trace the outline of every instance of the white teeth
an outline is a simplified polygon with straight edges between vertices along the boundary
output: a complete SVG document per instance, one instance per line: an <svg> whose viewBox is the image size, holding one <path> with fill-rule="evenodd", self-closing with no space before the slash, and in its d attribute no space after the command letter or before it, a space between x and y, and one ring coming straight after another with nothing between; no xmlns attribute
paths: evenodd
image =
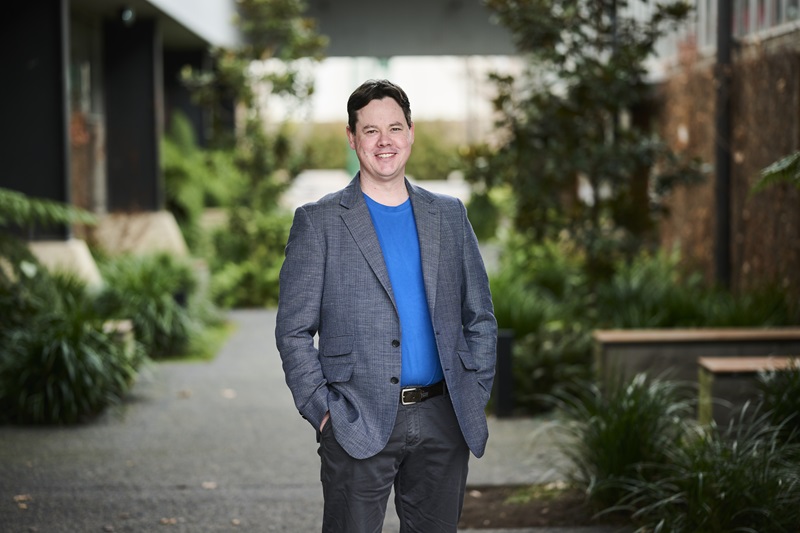
<svg viewBox="0 0 800 533"><path fill-rule="evenodd" d="M393 157L394 154L378 154L377 157L380 158L384 159L386 158Z"/></svg>

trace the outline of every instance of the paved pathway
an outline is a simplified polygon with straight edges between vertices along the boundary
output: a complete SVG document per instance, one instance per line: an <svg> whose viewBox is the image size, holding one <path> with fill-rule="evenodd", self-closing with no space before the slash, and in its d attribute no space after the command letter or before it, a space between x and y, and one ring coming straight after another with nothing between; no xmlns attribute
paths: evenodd
<svg viewBox="0 0 800 533"><path fill-rule="evenodd" d="M128 400L89 425L64 428L0 427L0 533L163 532L318 532L321 524L321 494L314 431L298 416L283 378L273 338L275 311L231 311L230 317L238 328L212 363L160 363L146 367ZM470 484L530 483L558 478L554 466L564 461L541 431L541 420L490 420L490 442L484 459L471 461ZM397 520L391 508L386 519L386 532L397 532ZM517 532L595 532L591 529L517 530Z"/></svg>

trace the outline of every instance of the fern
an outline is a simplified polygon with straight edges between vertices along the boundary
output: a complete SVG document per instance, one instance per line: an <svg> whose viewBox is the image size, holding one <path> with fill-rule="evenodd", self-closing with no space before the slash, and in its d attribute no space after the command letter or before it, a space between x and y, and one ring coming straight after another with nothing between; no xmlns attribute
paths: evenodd
<svg viewBox="0 0 800 533"><path fill-rule="evenodd" d="M8 189L0 188L0 225L5 226L11 225L20 226L27 226L35 224L50 225L75 223L96 224L96 219L92 214L81 209L54 201L29 197L22 193Z"/></svg>

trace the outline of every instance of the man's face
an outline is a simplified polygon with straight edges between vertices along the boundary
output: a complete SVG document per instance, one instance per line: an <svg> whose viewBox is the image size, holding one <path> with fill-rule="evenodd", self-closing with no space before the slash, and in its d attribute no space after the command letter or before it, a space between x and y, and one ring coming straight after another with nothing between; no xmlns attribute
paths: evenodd
<svg viewBox="0 0 800 533"><path fill-rule="evenodd" d="M354 131L347 130L350 147L355 150L360 163L362 178L378 182L390 182L404 177L406 163L409 158L414 140L414 125L408 126L401 107L394 99L388 97L380 100L373 100L357 112L357 119Z"/></svg>

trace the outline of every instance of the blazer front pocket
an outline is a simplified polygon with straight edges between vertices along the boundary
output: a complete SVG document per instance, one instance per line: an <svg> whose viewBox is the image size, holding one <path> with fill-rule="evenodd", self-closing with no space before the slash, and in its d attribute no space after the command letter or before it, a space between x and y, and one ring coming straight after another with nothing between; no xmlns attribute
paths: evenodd
<svg viewBox="0 0 800 533"><path fill-rule="evenodd" d="M355 355L352 353L354 341L354 335L345 335L341 336L320 338L320 347L319 347L322 370L327 382L331 383L348 381L352 376L355 363Z"/></svg>
<svg viewBox="0 0 800 533"><path fill-rule="evenodd" d="M457 353L465 369L472 371L477 371L478 366L470 350L464 350L458 349Z"/></svg>

